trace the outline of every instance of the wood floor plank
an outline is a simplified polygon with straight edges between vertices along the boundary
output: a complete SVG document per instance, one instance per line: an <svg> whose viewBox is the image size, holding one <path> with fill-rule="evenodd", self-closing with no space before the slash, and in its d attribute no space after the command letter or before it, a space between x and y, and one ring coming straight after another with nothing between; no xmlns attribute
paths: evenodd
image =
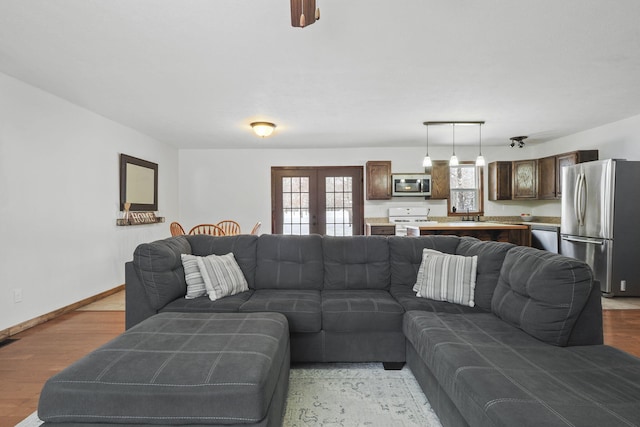
<svg viewBox="0 0 640 427"><path fill-rule="evenodd" d="M18 341L0 348L0 427L12 427L36 410L40 392L45 381L50 377L103 344L116 337L124 331L125 320L124 311L74 311L15 335ZM603 310L605 344L611 345L640 357L640 310Z"/></svg>
<svg viewBox="0 0 640 427"><path fill-rule="evenodd" d="M76 311L64 315L15 335L17 341L0 348L0 427L12 427L33 412L37 407L40 392L45 381L53 375L98 347L124 332L125 319L123 311L82 312Z"/></svg>

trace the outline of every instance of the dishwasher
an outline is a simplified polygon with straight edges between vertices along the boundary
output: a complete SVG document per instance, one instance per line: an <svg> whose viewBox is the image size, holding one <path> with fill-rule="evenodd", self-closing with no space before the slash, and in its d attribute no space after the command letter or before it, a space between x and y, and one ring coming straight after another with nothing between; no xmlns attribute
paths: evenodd
<svg viewBox="0 0 640 427"><path fill-rule="evenodd" d="M542 249L554 253L559 253L559 246L560 239L559 226L535 224L531 224L531 246L538 249Z"/></svg>

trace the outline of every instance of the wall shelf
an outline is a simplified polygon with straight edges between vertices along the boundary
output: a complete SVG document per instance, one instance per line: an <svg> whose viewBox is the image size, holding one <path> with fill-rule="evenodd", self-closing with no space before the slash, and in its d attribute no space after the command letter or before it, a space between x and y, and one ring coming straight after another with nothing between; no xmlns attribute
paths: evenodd
<svg viewBox="0 0 640 427"><path fill-rule="evenodd" d="M122 218L116 220L116 226L128 226L145 225L163 223L165 222L165 217L157 217L151 212L129 212L129 219Z"/></svg>

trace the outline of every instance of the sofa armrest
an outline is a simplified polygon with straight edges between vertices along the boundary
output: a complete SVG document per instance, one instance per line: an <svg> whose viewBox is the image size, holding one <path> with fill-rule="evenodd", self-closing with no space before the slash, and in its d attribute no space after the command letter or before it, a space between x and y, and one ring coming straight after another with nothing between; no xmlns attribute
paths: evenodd
<svg viewBox="0 0 640 427"><path fill-rule="evenodd" d="M601 299L602 295L600 283L599 281L594 280L592 289L588 299L573 328L567 346L586 345L598 345L603 344L603 328L602 305Z"/></svg>
<svg viewBox="0 0 640 427"><path fill-rule="evenodd" d="M125 262L125 327L128 329L147 318L157 313L157 310L153 309L150 304L142 283L135 270L133 262Z"/></svg>

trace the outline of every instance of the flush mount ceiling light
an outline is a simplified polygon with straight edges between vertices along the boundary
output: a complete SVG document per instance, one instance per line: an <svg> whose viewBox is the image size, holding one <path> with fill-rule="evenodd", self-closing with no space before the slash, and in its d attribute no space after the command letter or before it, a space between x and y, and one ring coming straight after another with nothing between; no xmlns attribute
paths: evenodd
<svg viewBox="0 0 640 427"><path fill-rule="evenodd" d="M510 147L514 148L517 143L518 148L523 148L525 144L524 139L526 139L529 137L525 136L518 136L516 137L511 137L510 140L511 140Z"/></svg>
<svg viewBox="0 0 640 427"><path fill-rule="evenodd" d="M270 136L276 128L276 124L269 122L254 122L250 124L250 125L256 135L262 137L262 138Z"/></svg>

